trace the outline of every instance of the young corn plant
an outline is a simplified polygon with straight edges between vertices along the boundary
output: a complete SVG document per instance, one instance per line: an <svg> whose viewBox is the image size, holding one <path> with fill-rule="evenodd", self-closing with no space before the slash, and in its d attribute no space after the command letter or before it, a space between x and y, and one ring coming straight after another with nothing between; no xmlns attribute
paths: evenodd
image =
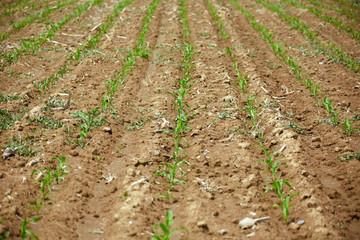
<svg viewBox="0 0 360 240"><path fill-rule="evenodd" d="M40 211L42 207L47 206L43 203L43 199L42 198L38 198L38 199L34 201L30 201L27 205L27 207L29 210L33 210L37 213L35 214L39 214L39 210Z"/></svg>
<svg viewBox="0 0 360 240"><path fill-rule="evenodd" d="M154 235L151 239L152 240L170 240L170 238L175 232L179 230L183 230L187 232L188 234L188 230L184 227L181 227L181 226L172 230L171 231L171 226L173 222L173 212L171 211L167 211L166 214L166 219L165 224L163 223L157 223L153 225L153 229ZM157 230L157 227L160 227L163 233L164 234L160 234Z"/></svg>
<svg viewBox="0 0 360 240"><path fill-rule="evenodd" d="M210 0L206 0L207 5L209 10L213 16L214 20L216 23L220 28L220 34L223 39L227 39L229 37L226 33L224 29L225 27L225 26L221 21L219 18L219 17L214 7L214 6L211 5Z"/></svg>
<svg viewBox="0 0 360 240"><path fill-rule="evenodd" d="M85 146L86 144L86 140L88 137L88 133L93 129L104 124L107 121L100 116L99 115L99 109L91 109L93 110L89 113L85 113L80 111L76 112L73 114L76 119L81 123L76 124L76 129L79 134L79 137L78 142L80 146Z"/></svg>
<svg viewBox="0 0 360 240"><path fill-rule="evenodd" d="M33 183L40 182L40 188L42 195L42 201L46 201L50 199L46 196L52 191L52 186L51 186L54 180L53 177L53 172L51 169L47 169L48 172L39 170L34 170L31 174L31 179L35 173L37 173L39 174L39 178Z"/></svg>
<svg viewBox="0 0 360 240"><path fill-rule="evenodd" d="M187 172L183 170L181 166L183 163L188 166L189 164L187 161L183 160L177 160L179 161L175 161L172 163L163 162L160 164L164 164L164 168L162 170L158 170L154 173L158 176L164 176L168 178L169 180L169 188L167 192L167 194L161 194L157 196L159 197L163 197L169 200L171 199L170 192L174 189L175 185L179 183L183 185L188 183L184 180L182 180L187 174ZM177 178L177 176L178 175L181 177Z"/></svg>
<svg viewBox="0 0 360 240"><path fill-rule="evenodd" d="M295 196L299 194L300 193L295 193L288 195L285 194L283 187L284 184L288 186L291 190L295 189L290 185L289 180L283 180L281 179L281 175L279 175L277 179L266 179L266 181L270 181L270 186L265 189L264 194L268 193L267 192L271 191L275 192L281 201L281 203L279 204L275 204L271 205L274 207L278 207L282 210L283 214L283 218L287 224L289 221L288 217L289 213L289 207L293 206L294 205L290 205L290 200Z"/></svg>
<svg viewBox="0 0 360 240"><path fill-rule="evenodd" d="M42 219L40 218L32 218L28 220L27 220L26 216L23 220L22 225L20 231L20 237L24 240L28 239L33 238L37 240L39 240L39 239L36 234L34 234L31 230L27 229L27 225L30 223L34 223Z"/></svg>
<svg viewBox="0 0 360 240"><path fill-rule="evenodd" d="M263 150L266 155L266 157L267 158L258 160L257 163L259 162L263 162L267 165L267 169L263 170L263 172L266 171L271 173L272 177L276 177L275 176L278 171L278 168L282 165L288 166L286 165L288 164L279 162L280 161L275 159L279 156L285 157L284 156L284 155L280 153L275 153L271 154L264 146L260 145L258 146Z"/></svg>
<svg viewBox="0 0 360 240"><path fill-rule="evenodd" d="M62 182L64 180L64 176L69 174L70 173L66 171L63 169L67 166L71 168L72 168L66 161L65 163L66 157L64 156L60 157L62 158L56 157L52 158L52 160L50 161L58 160L58 165L55 171L51 172L53 173L52 176L56 182L57 183Z"/></svg>
<svg viewBox="0 0 360 240"><path fill-rule="evenodd" d="M351 135L353 132L352 126L353 124L350 119L351 118L347 117L346 118L343 124L343 130L349 135Z"/></svg>

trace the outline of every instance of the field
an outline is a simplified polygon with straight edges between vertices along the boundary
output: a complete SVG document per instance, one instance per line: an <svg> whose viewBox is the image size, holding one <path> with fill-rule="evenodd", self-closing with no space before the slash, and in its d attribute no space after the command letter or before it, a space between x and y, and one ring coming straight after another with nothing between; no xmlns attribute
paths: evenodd
<svg viewBox="0 0 360 240"><path fill-rule="evenodd" d="M0 5L0 185L0 239L163 239L245 239L360 239L360 3L355 0L78 0L1 0ZM245 218L264 218L256 222L243 225Z"/></svg>

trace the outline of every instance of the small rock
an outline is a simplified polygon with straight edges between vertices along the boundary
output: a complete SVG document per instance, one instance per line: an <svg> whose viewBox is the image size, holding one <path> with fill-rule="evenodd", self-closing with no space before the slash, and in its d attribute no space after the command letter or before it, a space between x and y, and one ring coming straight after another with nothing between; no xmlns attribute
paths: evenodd
<svg viewBox="0 0 360 240"><path fill-rule="evenodd" d="M289 224L290 229L295 230L296 230L300 229L300 225L297 224L293 222Z"/></svg>
<svg viewBox="0 0 360 240"><path fill-rule="evenodd" d="M239 222L239 226L243 229L245 229L249 228L253 226L259 221L261 221L269 219L270 217L266 216L268 217L265 217L254 219L247 217L243 219Z"/></svg>
<svg viewBox="0 0 360 240"><path fill-rule="evenodd" d="M5 195L10 195L12 191L12 189L7 189L7 192L6 190Z"/></svg>
<svg viewBox="0 0 360 240"><path fill-rule="evenodd" d="M255 236L255 232L251 232L250 234L247 234L247 237L251 237Z"/></svg>
<svg viewBox="0 0 360 240"><path fill-rule="evenodd" d="M345 179L344 175L340 175L336 177L338 178L336 179L340 180L344 180Z"/></svg>
<svg viewBox="0 0 360 240"><path fill-rule="evenodd" d="M19 121L15 121L14 126L14 130L17 131L22 131L23 129L22 123Z"/></svg>
<svg viewBox="0 0 360 240"><path fill-rule="evenodd" d="M79 156L79 152L75 150L71 150L73 151L70 151L70 155L76 157L74 156Z"/></svg>
<svg viewBox="0 0 360 240"><path fill-rule="evenodd" d="M107 133L112 134L112 129L109 127L105 127L104 126L103 131Z"/></svg>
<svg viewBox="0 0 360 240"><path fill-rule="evenodd" d="M222 101L228 102L232 101L235 102L236 98L232 96L229 95L224 97L223 96Z"/></svg>
<svg viewBox="0 0 360 240"><path fill-rule="evenodd" d="M224 79L223 84L230 84L231 83L230 80L225 80Z"/></svg>
<svg viewBox="0 0 360 240"><path fill-rule="evenodd" d="M133 177L135 177L136 173L135 173L134 169L130 168L127 170L127 175Z"/></svg>
<svg viewBox="0 0 360 240"><path fill-rule="evenodd" d="M0 236L4 236L5 232L6 234L7 229L3 224L0 224ZM6 238L7 237L3 238L6 239Z"/></svg>
<svg viewBox="0 0 360 240"><path fill-rule="evenodd" d="M349 152L354 152L349 146L345 146L344 149L344 151Z"/></svg>
<svg viewBox="0 0 360 240"><path fill-rule="evenodd" d="M18 147L12 148L7 147L4 151L3 155L4 159L7 159L13 156L15 156L16 152L18 149Z"/></svg>
<svg viewBox="0 0 360 240"><path fill-rule="evenodd" d="M322 207L318 206L316 209L317 212L322 213L324 212L322 211L324 211Z"/></svg>
<svg viewBox="0 0 360 240"><path fill-rule="evenodd" d="M304 224L305 221L304 220L300 220L296 223L300 225Z"/></svg>
<svg viewBox="0 0 360 240"><path fill-rule="evenodd" d="M204 221L199 221L197 224L198 227L201 228L202 228L207 231L209 230L207 223Z"/></svg>
<svg viewBox="0 0 360 240"><path fill-rule="evenodd" d="M99 150L96 148L94 148L91 153L93 154L91 155L94 155L99 156L100 154Z"/></svg>
<svg viewBox="0 0 360 240"><path fill-rule="evenodd" d="M15 166L18 168L23 167L25 167L25 163L21 161L17 161L19 162L16 162Z"/></svg>
<svg viewBox="0 0 360 240"><path fill-rule="evenodd" d="M335 152L340 152L341 150L341 148L337 147L335 147Z"/></svg>
<svg viewBox="0 0 360 240"><path fill-rule="evenodd" d="M41 113L41 110L42 106L37 106L35 107L29 111L29 114L30 116L38 114L40 111Z"/></svg>
<svg viewBox="0 0 360 240"><path fill-rule="evenodd" d="M309 172L308 172L305 170L303 170L302 173L303 176L308 177L309 176Z"/></svg>
<svg viewBox="0 0 360 240"><path fill-rule="evenodd" d="M245 149L249 149L251 145L250 143L238 143L237 145L241 148Z"/></svg>
<svg viewBox="0 0 360 240"><path fill-rule="evenodd" d="M319 137L313 137L312 140L312 142L320 142L323 140Z"/></svg>
<svg viewBox="0 0 360 240"><path fill-rule="evenodd" d="M328 229L323 227L318 227L320 228L316 228L314 232L317 233L318 233L322 236L327 236L329 234L329 230Z"/></svg>
<svg viewBox="0 0 360 240"><path fill-rule="evenodd" d="M17 215L21 215L19 213L19 211L18 207L14 206L13 206L8 209L8 213L13 216Z"/></svg>
<svg viewBox="0 0 360 240"><path fill-rule="evenodd" d="M242 185L240 185L244 188L250 188L248 187L252 186L253 182L255 178L255 174L250 174L247 178L242 180Z"/></svg>
<svg viewBox="0 0 360 240"><path fill-rule="evenodd" d="M217 232L221 235L224 235L228 233L228 230L224 229L222 229Z"/></svg>

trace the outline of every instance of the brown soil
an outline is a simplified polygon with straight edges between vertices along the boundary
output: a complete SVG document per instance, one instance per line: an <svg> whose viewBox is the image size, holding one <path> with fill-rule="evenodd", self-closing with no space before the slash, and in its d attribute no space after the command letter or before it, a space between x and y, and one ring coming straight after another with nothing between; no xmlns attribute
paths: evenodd
<svg viewBox="0 0 360 240"><path fill-rule="evenodd" d="M356 131L349 137L340 127L318 122L329 117L304 86L299 83L286 65L277 58L270 47L251 26L248 20L227 1L222 4L212 1L229 36L227 40L221 39L219 27L214 21L204 1L187 0L191 44L196 47L191 75L195 81L186 98L194 117L189 122L190 128L184 135L190 145L184 147L189 165L185 185L178 184L172 192L170 201L156 196L167 193L167 178L155 176L154 172L163 166L160 162L167 162L174 148L172 139L160 130L170 130L177 114L172 94L178 87L178 81L183 75L180 65L183 57L182 30L178 1L166 0L160 2L150 23L146 39L151 54L148 60L137 57L137 65L126 78L114 101L119 114L116 119L106 114L107 123L90 131L90 142L82 148L70 142L77 139L76 121L72 114L77 111L89 112L100 105L106 90L105 83L116 71L120 71L128 49L134 45L140 33L147 6L153 1L135 1L120 13L113 26L101 40L99 48L76 64L48 93L42 94L30 83L41 81L65 64L67 58L79 44L86 44L89 35L93 36L97 30L90 31L110 14L117 1L113 0L93 7L80 18L69 23L53 40L60 44L47 43L35 56L23 56L17 63L7 67L0 74L0 93L5 95L14 92L23 94L23 99L0 103L0 108L16 114L22 108L30 111L9 130L0 130L0 147L5 150L11 136L32 136L35 150L42 154L35 157L14 156L9 159L1 159L0 172L0 235L9 230L11 239L19 239L22 218L43 217L39 222L29 224L28 228L41 239L151 239L154 223L164 222L167 209L173 211L175 219L172 227L185 226L189 232L177 231L171 239L355 239L359 237L360 199L358 188L360 181L360 160L339 161L339 157L359 152L360 135ZM295 57L316 82L321 84L323 94L331 98L341 110L341 122L347 117L360 116L359 75L333 62L324 62L325 56L313 54L307 56L294 48L304 46L309 53L314 51L299 32L293 30L282 20L254 2L241 1L257 20L271 29L277 40L281 40L291 56ZM248 115L243 111L245 98L236 82L237 77L231 60L223 48L232 47L239 63L239 70L250 77L247 94L256 95L266 147L285 155L280 160L288 165L280 167L283 178L290 179L298 195L291 200L290 214L291 224L286 224L279 209L270 207L279 201L273 192L263 195L267 173L261 173L265 166L257 161L265 157L252 134ZM35 211L27 209L27 204L41 196L39 186L30 175L36 169L55 168L56 164L49 161L56 156L66 156L66 160L72 167L64 182L55 184L50 199L37 215ZM62 121L74 133L70 134L63 128L45 130L38 124L28 120L40 116L49 116ZM253 228L243 230L237 224L245 217L256 217L270 216L269 220L260 222ZM46 110L46 101L54 97L69 102L65 109ZM304 131L302 135L286 125L288 121L296 122ZM37 35L39 29L30 27L23 33ZM39 162L32 166L26 164L35 159ZM317 25L316 18L308 23ZM143 119L144 125L134 125ZM353 127L360 127L357 119ZM230 117L220 118L225 112ZM126 191L128 196L119 199ZM324 38L335 33L330 31ZM162 124L169 120L170 126ZM131 131L130 126L139 126ZM68 8L63 14L71 12Z"/></svg>

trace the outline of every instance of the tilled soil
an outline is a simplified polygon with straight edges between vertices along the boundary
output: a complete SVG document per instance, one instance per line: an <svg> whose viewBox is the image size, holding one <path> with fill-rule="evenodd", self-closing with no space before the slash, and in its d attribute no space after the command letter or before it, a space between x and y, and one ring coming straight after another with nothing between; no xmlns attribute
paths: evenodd
<svg viewBox="0 0 360 240"><path fill-rule="evenodd" d="M148 59L137 57L134 69L125 79L113 101L117 113L103 113L106 123L89 131L89 142L83 148L74 142L79 136L76 127L78 122L73 115L76 111L90 112L101 105L107 80L121 70L129 50L136 44L150 0L135 0L121 11L111 27L102 38L98 48L70 66L70 71L45 93L39 92L33 82L38 82L54 73L67 62L76 47L86 45L88 37L97 34L99 23L105 22L118 2L109 0L91 8L78 18L69 22L56 36L33 55L24 55L15 63L6 67L0 74L0 91L2 95L20 94L20 99L0 103L0 109L6 109L13 114L25 114L12 128L0 130L0 145L3 150L10 144L10 137L23 138L39 155L30 157L16 155L0 161L0 234L10 233L9 239L18 239L23 218L42 217L40 221L28 224L28 228L41 239L150 239L153 235L153 224L165 221L166 211L171 210L175 218L172 228L183 226L189 231L178 230L171 239L357 239L359 235L360 199L360 161L354 160L338 161L342 156L359 153L360 137L357 129L350 136L340 126L333 126L323 121L330 118L323 107L299 81L286 64L281 61L244 16L228 1L210 1L218 13L228 37L223 39L205 1L187 0L187 6L190 31L189 43L196 47L190 74L194 81L186 97L191 118L184 136L188 142L183 147L190 165L186 168L185 184L178 184L171 192L171 200L157 196L167 192L169 179L154 174L170 159L175 143L166 132L174 128L177 111L173 94L179 87L179 81L183 75L182 69L184 32L180 17L179 1L161 0L150 22L145 41L150 53ZM294 57L314 81L320 83L322 94L332 99L341 112L341 124L348 117L355 118L353 128L359 127L359 74L326 59L326 55L316 53L301 33L293 29L283 20L254 1L246 0L240 2L259 22L268 27L290 56ZM283 164L279 171L284 179L291 179L291 184L299 195L292 198L288 224L283 220L281 209L271 206L280 201L272 191L264 195L269 176L260 160L266 158L250 125L250 116L244 111L246 95L255 95L260 120L258 124L263 133L266 148L282 154L278 157ZM34 183L37 173L31 178L32 171L57 167L51 158L64 156L71 167L65 168L69 173L62 182L54 183L48 200L38 213L28 208L28 203L41 197L39 183ZM341 38L334 27L319 31L322 41L334 41L358 58L359 49L348 36ZM250 77L246 93L241 93L232 60L225 51L230 47L236 55L241 73ZM18 36L39 36L42 27L35 24L11 36L2 45L2 51L6 51L6 45L18 43ZM62 121L64 127L49 130L30 119L46 116ZM245 217L256 218L270 216L252 228L243 229L237 224ZM322 21L305 13L300 18L316 29ZM51 107L48 100L65 102L63 107ZM58 18L72 11L70 7L62 11ZM297 50L300 46L307 48L308 55ZM288 8L292 14L300 15L295 8ZM289 127L289 122L295 122L299 128ZM7 23L6 17L0 22Z"/></svg>

